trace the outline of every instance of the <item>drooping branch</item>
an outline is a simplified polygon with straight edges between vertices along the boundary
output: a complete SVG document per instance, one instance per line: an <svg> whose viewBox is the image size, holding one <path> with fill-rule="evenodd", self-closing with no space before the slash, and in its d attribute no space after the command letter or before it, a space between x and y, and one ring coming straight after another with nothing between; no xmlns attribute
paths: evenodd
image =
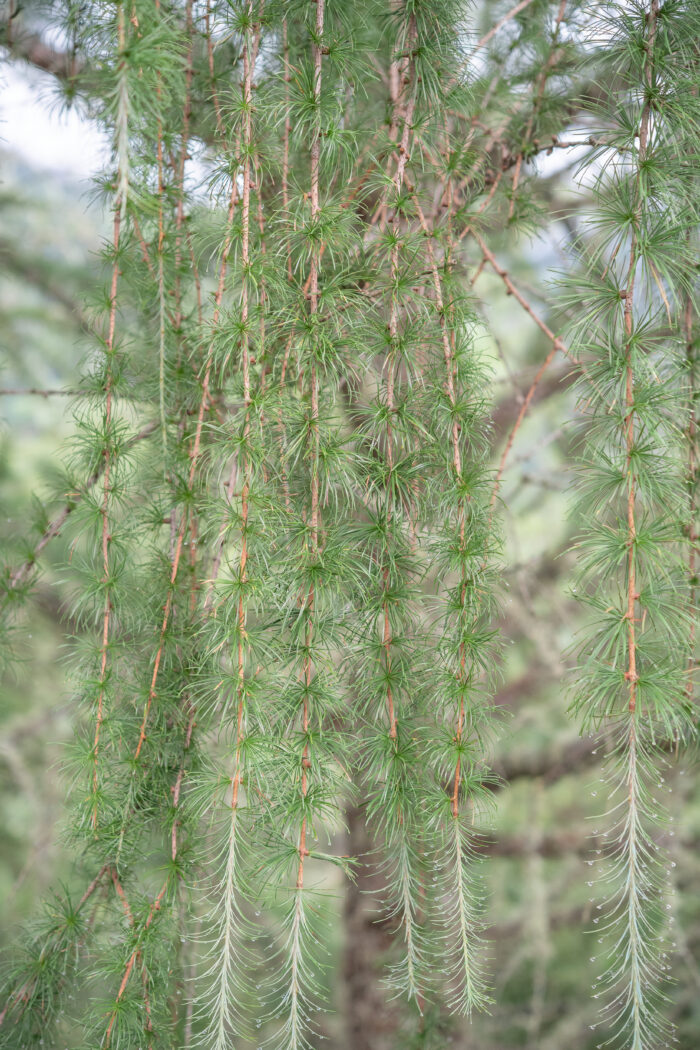
<svg viewBox="0 0 700 1050"><path fill-rule="evenodd" d="M505 25L528 7L532 0L519 0L508 12L499 19L497 23L481 37L470 53L470 60L480 50L487 45L499 31Z"/></svg>
<svg viewBox="0 0 700 1050"><path fill-rule="evenodd" d="M235 613L236 651L233 655L236 677L236 709L234 755L230 805L226 832L225 863L215 904L216 952L218 961L211 1019L207 1028L207 1036L215 1050L223 1050L230 1045L230 1033L235 1030L239 1010L234 982L242 983L242 976L236 973L237 954L240 949L242 914L239 898L241 894L241 858L240 805L245 773L244 742L246 727L246 668L250 660L250 648L247 629L249 612L247 599L250 489L253 481L249 446L251 426L251 365L249 324L253 286L250 271L251 204L253 125L253 88L254 70L262 26L254 17L252 0L248 0L245 12L245 27L243 35L243 76L241 91L243 173L241 198L240 295L240 366L243 382L243 417L242 440L237 466L242 485L240 495L240 552L238 560L238 594ZM214 583L221 563L224 529L222 524L205 611L209 608ZM236 474L232 472L229 484L228 499L233 498L233 483ZM263 15L262 3L259 18Z"/></svg>

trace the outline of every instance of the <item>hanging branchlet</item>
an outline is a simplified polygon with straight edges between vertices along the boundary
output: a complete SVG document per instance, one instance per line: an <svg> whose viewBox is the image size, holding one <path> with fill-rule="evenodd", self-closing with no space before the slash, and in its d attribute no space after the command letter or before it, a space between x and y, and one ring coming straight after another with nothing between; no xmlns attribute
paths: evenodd
<svg viewBox="0 0 700 1050"><path fill-rule="evenodd" d="M432 458L427 500L431 530L427 544L439 590L432 612L436 633L437 675L432 674L427 720L422 733L424 758L433 780L425 789L433 883L440 885L431 904L431 922L437 926L436 949L443 961L440 988L452 1008L468 1013L487 1004L481 941L483 889L475 850L489 795L487 757L493 736L494 716L489 700L496 654L492 625L496 609L493 566L500 546L489 508L486 369L473 343L474 316L464 294L465 279L454 232L454 214L464 160L461 118L470 98L459 75L461 55L454 45L463 30L461 5L446 3L423 13L426 34L417 63L432 123L422 126L417 149L438 180L438 190L424 204L409 178L410 208L421 236L418 244L426 277L425 299L433 306L426 319L424 426ZM423 64L435 69L432 81L422 75Z"/></svg>
<svg viewBox="0 0 700 1050"><path fill-rule="evenodd" d="M251 517L264 503L261 465L265 456L260 396L253 388L263 371L252 373L252 362L263 357L263 343L254 344L256 298L264 333L262 280L252 258L259 247L253 238L254 126L254 87L256 59L260 50L262 6L255 11L251 0L233 14L233 31L240 36L242 48L241 102L236 114L241 152L240 249L237 253L239 304L229 323L224 323L227 339L234 328L238 353L233 369L241 405L231 422L236 437L220 526L217 533L217 549L204 610L215 604L215 620L204 631L210 651L225 654L209 672L217 679L214 689L214 714L231 727L225 770L208 770L197 793L205 808L212 808L221 826L219 853L220 874L213 890L209 923L213 931L207 943L205 977L209 986L199 1005L204 1019L203 1045L223 1050L246 1028L247 972L252 966L248 946L255 935L248 902L255 889L246 878L248 858L254 849L251 824L261 759L268 757L260 742L258 704L265 695L261 688L260 661L264 659L251 617L262 597L256 541L258 522ZM220 813L211 803L212 775L216 784L226 786ZM234 566L218 580L220 569L228 569L225 555L235 537L238 551ZM222 441L223 448L230 452L230 441Z"/></svg>
<svg viewBox="0 0 700 1050"><path fill-rule="evenodd" d="M680 323L690 272L683 233L693 221L688 169L683 157L682 111L698 112L688 83L688 56L684 39L694 20L690 6L667 8L653 0L623 13L606 5L598 9L595 36L603 41L601 59L621 79L616 109L600 113L628 152L606 162L595 186L595 210L582 251L588 271L585 285L570 281L580 296L574 346L586 356L588 429L580 500L587 525L578 547L583 600L591 614L589 633L581 648L574 705L586 729L606 725L612 742L607 776L612 864L603 877L610 886L603 966L596 990L607 993L604 1023L633 1050L655 1047L669 1032L663 1013L663 985L666 973L665 856L659 840L669 821L663 803L663 742L687 736L693 715L683 688L690 618L682 569L682 524L687 517L681 430L684 361L680 352Z"/></svg>
<svg viewBox="0 0 700 1050"><path fill-rule="evenodd" d="M449 226L443 232L429 226L420 201L414 195L414 205L425 240L427 263L431 278L441 354L431 364L430 381L443 393L428 424L435 441L438 500L436 511L438 533L432 547L443 594L438 649L442 659L435 699L438 713L430 746L437 781L431 818L445 836L443 850L437 852L441 881L446 886L437 908L450 969L446 975L447 995L456 1007L466 1012L486 1006L480 932L483 895L476 857L475 817L482 816L488 796L486 760L494 719L487 700L492 677L494 596L493 565L498 546L489 509L489 480L487 472L482 368L470 338L474 318L459 296ZM442 248L441 266L435 250Z"/></svg>
<svg viewBox="0 0 700 1050"><path fill-rule="evenodd" d="M112 364L115 342L121 225L126 212L128 188L128 92L123 57L120 60L117 123L117 190L114 202L113 247L114 257L109 295L108 328L105 347L106 353L104 423L105 434L104 465L102 484L101 528L102 582L105 591L100 655L99 688L95 720L92 825L96 829L98 818L99 774L98 776L100 739L103 720L112 606L109 584L110 576L110 545L112 541L109 516L110 482L113 466L110 446L112 423L113 377ZM121 3L118 8L118 49L122 56L126 49L125 14Z"/></svg>
<svg viewBox="0 0 700 1050"><path fill-rule="evenodd" d="M369 561L368 577L356 648L358 667L358 714L368 725L363 751L368 802L367 817L377 833L377 846L384 856L383 906L394 922L400 946L399 962L392 966L389 982L421 1006L425 995L425 950L420 901L426 879L422 863L420 783L414 774L418 755L416 731L421 715L419 656L419 583L423 570L415 549L415 529L422 515L417 505L421 424L412 402L420 388L425 334L413 292L415 283L421 280L411 231L407 223L406 175L414 145L414 126L419 89L415 59L419 48L417 15L412 5L394 4L388 24L390 116L385 167L375 180L381 197L375 211L379 228L369 246L374 267L386 274L380 311L376 317L373 349L380 367L374 399L367 406L362 434L367 446L367 475L364 483L367 524L362 527Z"/></svg>
<svg viewBox="0 0 700 1050"><path fill-rule="evenodd" d="M345 866L345 860L331 852L331 841L340 826L340 806L347 787L346 757L339 727L343 706L339 669L345 600L357 569L348 561L348 498L352 506L353 454L344 439L338 406L340 386L353 370L346 357L348 313L354 310L354 279L347 262L355 235L353 214L344 214L328 186L343 146L334 140L334 126L340 115L336 99L343 74L342 55L336 44L343 22L328 16L324 0L311 4L306 1L285 7L286 32L295 34L295 46L283 46L281 91L288 125L280 165L281 199L274 203L282 251L266 266L265 303L269 303L265 337L270 374L265 386L266 420L273 420L276 453L282 432L283 452L271 466L270 490L278 511L269 510L278 533L270 579L269 637L274 639L276 674L268 710L273 762L266 792L269 804L263 853L265 875L258 880L264 906L282 916L279 966L265 998L279 1023L271 1036L276 1045L294 1050L310 1046L314 1031L311 1013L323 1000L318 929L325 911L323 873L329 862ZM300 167L301 192L288 180L292 158Z"/></svg>
<svg viewBox="0 0 700 1050"><path fill-rule="evenodd" d="M689 610L692 616L697 606L698 562L700 540L698 518L698 443L699 439L697 410L698 392L698 326L696 305L697 301L697 286L694 292L692 284L686 293L683 311L683 332L685 345L688 386L688 421L686 430L687 453L688 520L687 525ZM688 680L686 686L687 704L693 704L695 687L697 661L696 648L696 623L693 617L690 628L688 651ZM689 236L692 245L693 232Z"/></svg>

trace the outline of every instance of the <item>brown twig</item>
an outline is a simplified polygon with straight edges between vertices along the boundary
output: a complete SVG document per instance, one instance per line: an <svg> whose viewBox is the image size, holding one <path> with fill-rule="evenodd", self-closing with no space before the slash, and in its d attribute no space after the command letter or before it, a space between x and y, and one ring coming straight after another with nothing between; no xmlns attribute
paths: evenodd
<svg viewBox="0 0 700 1050"><path fill-rule="evenodd" d="M115 1007L111 1013L104 1040L104 1046L109 1047L112 1033L118 1012L118 1005L122 998L128 984L131 973L141 953L140 949L137 945L129 956L115 1000ZM150 908L143 929L143 933L147 932L161 908L162 903L170 884L170 875L168 875Z"/></svg>
<svg viewBox="0 0 700 1050"><path fill-rule="evenodd" d="M570 351L563 341L559 338L539 316L528 301L514 284L506 270L501 267L481 236L474 230L473 235L486 259L505 284L509 294L513 296L552 343L552 347L536 374L524 398L514 424L509 434L495 474L491 498L491 507L495 504L506 463L518 431L527 413L541 379L558 351L570 357Z"/></svg>
<svg viewBox="0 0 700 1050"><path fill-rule="evenodd" d="M92 896L101 883L104 875L110 868L109 863L105 863L100 869L96 875L89 884L80 899L75 909L76 914L81 910L84 905ZM27 997L31 990L33 984L29 982L25 982L15 993L9 995L8 999L0 1014L0 1026L2 1025L8 1013L16 1003Z"/></svg>
<svg viewBox="0 0 700 1050"><path fill-rule="evenodd" d="M638 224L641 216L643 201L641 186L641 169L646 156L650 129L651 103L648 96L642 111L639 135L639 154L637 162L635 220L631 227L630 242L623 315L626 341L625 354L625 415L626 469L628 481L627 506L627 637L628 665L625 675L629 688L629 713L634 716L636 706L638 673L637 675L636 606L637 601L635 548L636 542L636 481L633 468L633 460L635 444L635 383L632 359L633 313L636 269L638 260ZM645 80L650 93L653 79L652 55L655 38L659 0L652 0L648 17L648 35L646 43Z"/></svg>
<svg viewBox="0 0 700 1050"><path fill-rule="evenodd" d="M505 25L533 2L533 0L519 0L519 2L502 17L477 43L471 51L469 55L470 59L492 39L500 30Z"/></svg>
<svg viewBox="0 0 700 1050"><path fill-rule="evenodd" d="M549 56L538 76L535 85L535 99L529 115L524 137L524 143L517 155L511 188L511 198L509 206L508 219L512 219L514 215L516 196L524 155L524 146L528 144L543 100L547 81L557 58L557 52L556 47L560 30L566 7L567 0L561 0L552 36L551 49Z"/></svg>
<svg viewBox="0 0 700 1050"><path fill-rule="evenodd" d="M171 859L174 871L169 872L150 908L139 937L147 932L159 912L175 871L178 851L178 826L177 813L179 808L181 788L184 775L185 756L191 745L192 734L195 727L195 711L191 708L186 733L182 758L176 780L172 790L174 813L171 834ZM117 1016L118 1005L126 989L134 966L141 954L138 938L136 945L129 957L123 974L105 1035L104 1046L109 1047L112 1032Z"/></svg>
<svg viewBox="0 0 700 1050"><path fill-rule="evenodd" d="M148 696L144 708L134 760L138 760L146 737L146 729L153 700L156 694L156 687L174 595L174 588L178 573L186 525L186 513L183 512L177 535L174 553L171 562L168 596L166 600ZM214 344L212 339L209 346L205 363L201 394L194 437L190 451L190 466L188 474L188 488L192 488L200 455L204 418L209 398L209 388L213 363ZM233 178L228 213L227 232L221 259L212 323L214 329L218 321L224 290L229 257L233 241L231 228L238 195L236 178Z"/></svg>
<svg viewBox="0 0 700 1050"><path fill-rule="evenodd" d="M402 129L397 151L396 170L392 180L393 192L398 196L403 185L411 147L413 116L416 102L415 59L413 55L416 36L415 16L410 16L406 46L410 58L400 63L393 59L390 74L393 106L392 115L393 138L398 135L398 129L402 113ZM394 401L396 374L396 348L398 333L398 305L395 294L392 290L389 315L390 350L386 362L386 404L388 414L386 440L386 451L388 466L387 492L388 516L391 512L390 495L393 484L392 477L394 466L394 446L392 418L395 408ZM382 605L383 617L383 643L385 664L387 712L389 723L389 737L397 744L397 718L391 682L391 654L393 638L389 613L389 603L385 594ZM392 285L396 282L399 272L399 243L396 234L392 242L390 258ZM389 571L384 569L384 587L388 589ZM396 223L398 217L394 214L388 221L392 224ZM386 207L386 196L384 194L382 212Z"/></svg>
<svg viewBox="0 0 700 1050"><path fill-rule="evenodd" d="M444 358L446 391L450 406L454 414L457 401L455 385L455 369L453 349L447 325L446 309L438 267L432 242L432 236L417 194L413 191L412 196L420 224L424 234L440 327ZM464 701L464 688L467 678L465 642L461 641L459 648L460 660L459 684L461 689L456 731L456 741L459 748L461 744L465 718ZM462 474L462 466L459 440L460 428L455 414L452 423L452 457L455 480L459 481ZM459 794L462 767L460 754L456 759L452 795L452 814L456 821L459 815ZM460 529L460 550L464 552L466 539L465 502L461 497L458 503L458 513ZM467 584L464 564L461 565L460 616L464 618L466 610L466 592Z"/></svg>

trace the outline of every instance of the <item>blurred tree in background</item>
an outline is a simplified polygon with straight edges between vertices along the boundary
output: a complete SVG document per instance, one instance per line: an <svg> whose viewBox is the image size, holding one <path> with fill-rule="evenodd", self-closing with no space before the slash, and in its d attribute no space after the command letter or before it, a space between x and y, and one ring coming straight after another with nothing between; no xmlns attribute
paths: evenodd
<svg viewBox="0 0 700 1050"><path fill-rule="evenodd" d="M105 170L90 192L3 152L0 247L2 584L1 927L5 950L0 1045L68 1047L458 1047L467 1049L697 1046L700 918L695 895L700 814L688 745L695 736L697 214L699 9L692 0L641 3L275 0L127 0L20 4L11 0L2 13L2 56L51 107L68 108L105 133Z"/></svg>

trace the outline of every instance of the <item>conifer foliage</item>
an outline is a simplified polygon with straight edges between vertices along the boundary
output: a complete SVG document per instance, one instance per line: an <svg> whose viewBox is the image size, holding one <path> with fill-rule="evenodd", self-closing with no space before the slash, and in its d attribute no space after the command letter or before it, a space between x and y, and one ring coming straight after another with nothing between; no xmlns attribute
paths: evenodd
<svg viewBox="0 0 700 1050"><path fill-rule="evenodd" d="M585 730L604 727L610 741L606 785L610 849L596 870L601 889L601 1017L590 1015L614 1046L650 1050L666 1039L667 859L657 840L663 823L664 755L693 736L692 643L695 526L694 297L697 290L698 6L690 0L589 4L539 1L502 7L480 38L474 7L457 0L65 0L50 11L74 57L62 91L85 104L112 136L111 160L100 185L112 227L103 251L107 284L91 308L89 352L74 410L74 437L65 457L69 501L24 563L8 567L1 604L9 641L44 547L71 517L74 638L71 642L76 737L68 759L73 782L70 839L85 887L77 897L58 887L11 959L0 1007L0 1046L59 1045L68 1031L92 1048L273 1046L293 1050L319 1046L337 962L326 949L336 890L363 865L378 871L378 913L392 933L386 991L413 1004L416 1030L427 1047L431 1003L449 1014L491 1009L479 852L494 793L490 765L498 726L491 698L500 658L494 626L501 592L500 479L513 434L496 473L491 470L490 383L471 286L487 264L532 314L488 244L536 228L539 199L529 190L531 163L540 151L586 145L581 173L595 188L558 294L567 344L537 319L547 338L575 362L581 382L582 468L576 484L580 597L589 623L577 649L573 710ZM344 817L349 805L363 807L373 847L366 857L346 856Z"/></svg>
<svg viewBox="0 0 700 1050"><path fill-rule="evenodd" d="M692 55L683 38L687 26L678 7L652 2L649 7L635 6L621 15L613 6L599 9L595 30L608 40L602 60L613 68L619 81L611 123L618 154L597 172L589 241L581 247L585 283L571 282L584 306L587 320L575 322L575 342L590 351L584 382L589 424L580 489L586 525L580 541L581 599L591 609L590 626L581 648L574 704L586 727L606 724L612 736L607 775L612 862L603 876L610 893L601 987L605 988L614 1025L633 1049L656 1045L668 1033L660 1003L667 931L664 872L671 859L660 849L654 832L668 820L657 794L664 794L663 751L693 733L693 712L686 689L689 629L682 537L689 513L683 479L685 474L683 421L687 381L682 319L693 288L694 174L687 149L698 119Z"/></svg>

